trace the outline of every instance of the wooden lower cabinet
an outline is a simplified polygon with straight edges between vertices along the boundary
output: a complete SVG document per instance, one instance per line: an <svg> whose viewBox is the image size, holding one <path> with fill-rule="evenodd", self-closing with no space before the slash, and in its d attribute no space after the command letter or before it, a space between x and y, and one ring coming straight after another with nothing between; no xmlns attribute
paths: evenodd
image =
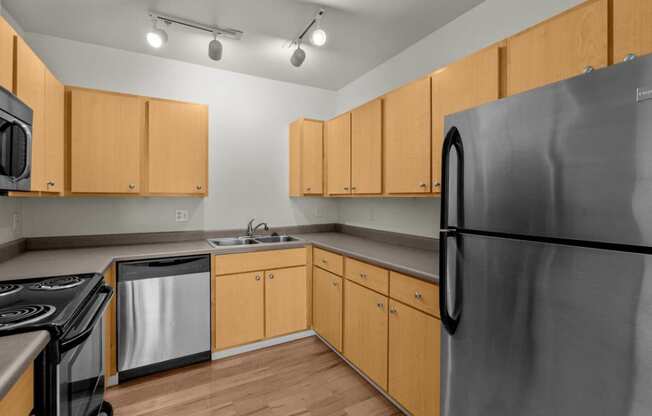
<svg viewBox="0 0 652 416"><path fill-rule="evenodd" d="M113 298L108 306L104 316L104 342L105 376L105 386L109 385L109 378L117 373L117 328L116 311L117 295L116 272L116 267L114 262L105 273L104 278L105 284L111 286L114 290Z"/></svg>
<svg viewBox="0 0 652 416"><path fill-rule="evenodd" d="M435 318L424 313L395 301L390 300L389 313L389 348L388 393L410 412L414 416L433 416L439 414L440 400L440 321Z"/></svg>
<svg viewBox="0 0 652 416"><path fill-rule="evenodd" d="M339 351L342 351L342 305L343 301L342 296L342 278L317 267L313 267L313 329Z"/></svg>
<svg viewBox="0 0 652 416"><path fill-rule="evenodd" d="M273 270L265 273L265 337L272 337L291 333L306 329L307 325L307 289L306 266Z"/></svg>
<svg viewBox="0 0 652 416"><path fill-rule="evenodd" d="M30 415L34 406L34 370L33 365L30 365L21 376L6 395L0 400L0 415L5 416L26 416Z"/></svg>
<svg viewBox="0 0 652 416"><path fill-rule="evenodd" d="M345 311L346 309L344 328L345 332L344 339L344 355L371 379L381 387L387 391L388 337L388 298L373 291L365 288L347 280L345 290Z"/></svg>
<svg viewBox="0 0 652 416"><path fill-rule="evenodd" d="M224 276L218 276L212 281L215 285L215 309L213 319L216 349L222 349L263 339L265 335L264 320L264 272L251 272Z"/></svg>

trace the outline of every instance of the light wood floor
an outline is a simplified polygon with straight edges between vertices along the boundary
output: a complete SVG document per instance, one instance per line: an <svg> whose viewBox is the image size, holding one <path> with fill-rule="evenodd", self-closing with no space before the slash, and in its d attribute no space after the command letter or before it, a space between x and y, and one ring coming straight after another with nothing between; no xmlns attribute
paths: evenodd
<svg viewBox="0 0 652 416"><path fill-rule="evenodd" d="M352 416L379 416L402 415L399 411L317 338L312 337L222 360L185 367L131 381L108 390L106 399L113 404L115 416L127 415L240 416L314 416L329 415Z"/></svg>

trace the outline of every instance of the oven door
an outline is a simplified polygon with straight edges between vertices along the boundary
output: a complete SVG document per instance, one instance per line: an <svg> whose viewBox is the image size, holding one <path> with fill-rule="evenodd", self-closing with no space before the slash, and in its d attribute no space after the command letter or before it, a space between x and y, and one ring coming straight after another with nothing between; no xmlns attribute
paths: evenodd
<svg viewBox="0 0 652 416"><path fill-rule="evenodd" d="M78 321L73 325L60 345L61 359L57 369L58 381L58 416L84 416L97 415L103 401L104 386L103 324L101 319L113 293L112 289L107 286L103 286L94 300L79 314Z"/></svg>

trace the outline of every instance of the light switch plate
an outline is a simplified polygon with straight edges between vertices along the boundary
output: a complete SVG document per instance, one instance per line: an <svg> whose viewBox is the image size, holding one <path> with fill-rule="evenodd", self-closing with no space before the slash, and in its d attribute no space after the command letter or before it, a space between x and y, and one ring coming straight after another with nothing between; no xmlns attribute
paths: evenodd
<svg viewBox="0 0 652 416"><path fill-rule="evenodd" d="M188 222L189 220L189 214L188 210L176 210L175 214L175 218L176 222Z"/></svg>

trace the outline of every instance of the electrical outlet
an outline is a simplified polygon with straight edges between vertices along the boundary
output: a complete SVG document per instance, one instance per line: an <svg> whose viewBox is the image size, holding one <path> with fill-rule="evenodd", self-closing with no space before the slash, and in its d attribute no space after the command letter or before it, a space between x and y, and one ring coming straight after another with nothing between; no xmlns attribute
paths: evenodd
<svg viewBox="0 0 652 416"><path fill-rule="evenodd" d="M11 228L13 233L17 233L20 228L20 214L18 213L13 213L11 219Z"/></svg>
<svg viewBox="0 0 652 416"><path fill-rule="evenodd" d="M176 222L188 222L189 220L189 214L188 210L176 210L175 214L175 218Z"/></svg>

